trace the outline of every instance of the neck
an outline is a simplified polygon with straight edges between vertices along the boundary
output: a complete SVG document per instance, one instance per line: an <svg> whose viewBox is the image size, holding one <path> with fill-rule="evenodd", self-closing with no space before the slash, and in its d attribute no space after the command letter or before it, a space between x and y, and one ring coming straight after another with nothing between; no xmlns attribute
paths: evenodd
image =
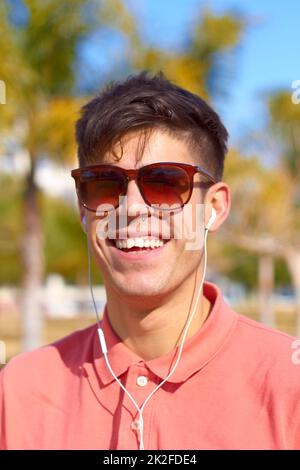
<svg viewBox="0 0 300 470"><path fill-rule="evenodd" d="M122 340L126 346L146 361L162 356L172 351L181 341L188 317L192 314L199 288L199 281L194 274L171 294L157 300L157 305L152 297L151 304L147 306L147 299L129 299L119 295L107 288L107 310L110 323L115 332ZM209 314L211 307L209 300L205 298L202 291L201 291L195 314L188 330L185 341L195 334L200 328Z"/></svg>

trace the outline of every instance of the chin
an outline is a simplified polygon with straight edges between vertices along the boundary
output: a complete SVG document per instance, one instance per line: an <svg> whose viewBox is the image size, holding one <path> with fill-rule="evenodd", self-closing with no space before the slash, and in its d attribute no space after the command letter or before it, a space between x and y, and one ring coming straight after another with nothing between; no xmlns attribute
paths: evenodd
<svg viewBox="0 0 300 470"><path fill-rule="evenodd" d="M151 280L148 276L141 276L137 279L136 273L131 280L130 276L126 276L125 278L119 279L115 275L113 282L114 289L118 291L122 294L131 297L143 298L148 297L154 297L166 294L168 289L155 277L151 276Z"/></svg>

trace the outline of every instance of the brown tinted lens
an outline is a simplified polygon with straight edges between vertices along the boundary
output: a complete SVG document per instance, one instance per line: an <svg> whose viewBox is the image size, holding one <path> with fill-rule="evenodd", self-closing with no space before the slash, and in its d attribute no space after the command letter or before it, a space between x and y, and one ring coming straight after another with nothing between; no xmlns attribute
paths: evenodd
<svg viewBox="0 0 300 470"><path fill-rule="evenodd" d="M149 205L168 205L174 208L183 206L188 200L190 192L190 185L189 176L185 170L179 167L166 165L158 167L145 167L145 171L141 172L141 184L144 198Z"/></svg>
<svg viewBox="0 0 300 470"><path fill-rule="evenodd" d="M119 196L124 195L126 190L126 178L122 173L114 170L94 170L92 171L84 171L80 177L78 188L79 199L88 209L96 211L101 204L109 204L116 208L119 203Z"/></svg>

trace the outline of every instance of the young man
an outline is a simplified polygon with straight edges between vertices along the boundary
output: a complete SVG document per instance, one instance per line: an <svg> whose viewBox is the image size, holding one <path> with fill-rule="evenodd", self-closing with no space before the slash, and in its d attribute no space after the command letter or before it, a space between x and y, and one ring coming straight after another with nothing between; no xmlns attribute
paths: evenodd
<svg viewBox="0 0 300 470"><path fill-rule="evenodd" d="M80 168L72 172L76 184L81 218L87 238L89 250L103 275L107 299L100 327L96 324L40 349L17 356L2 370L0 407L1 427L0 447L4 449L300 449L300 367L293 362L293 338L238 315L226 304L218 287L203 280L206 273L206 233L216 231L227 218L230 206L230 189L221 179L226 148L227 133L218 116L203 100L170 82L161 74L153 76L145 72L118 83L113 83L83 108L76 132Z"/></svg>

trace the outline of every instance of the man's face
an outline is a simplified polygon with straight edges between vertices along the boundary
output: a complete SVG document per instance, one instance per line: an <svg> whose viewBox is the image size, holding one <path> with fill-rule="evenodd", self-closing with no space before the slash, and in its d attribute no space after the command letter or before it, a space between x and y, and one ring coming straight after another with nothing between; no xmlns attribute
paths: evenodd
<svg viewBox="0 0 300 470"><path fill-rule="evenodd" d="M195 216L199 218L197 229L204 233L204 222L201 218L201 211L204 207L200 188L197 184L201 178L199 174L195 174L194 179L195 184L191 198L188 204L174 216L163 214L159 223L159 212L153 208L149 210L140 193L135 180L131 180L128 185L127 196L127 226L121 226L120 232L130 234L138 230L141 234L147 234L152 226L152 232L148 238L156 239L167 235L169 239L161 247L144 250L135 253L117 248L116 243L110 239L97 236L97 225L102 220L95 213L87 212L89 229L88 233L95 261L101 271L107 289L112 289L122 295L141 297L166 295L176 289L192 274L199 265L202 255L202 243L197 250L187 249L187 234L196 228ZM128 134L123 141L123 156L119 162L110 154L106 154L101 163L107 163L127 169L139 168L152 163L165 162L175 162L196 165L195 161L185 142L175 138L166 133L156 131L151 134L143 153L142 158L137 161L139 134L135 133ZM117 231L120 214L124 210L124 206L119 206L115 212L115 216ZM174 225L184 222L185 227L180 228L178 233L182 232L182 236L174 234ZM116 146L115 150L119 156L121 149ZM141 214L145 216L142 223ZM139 213L135 213L138 205ZM193 226L190 222L193 217ZM187 213L184 217L182 211Z"/></svg>

